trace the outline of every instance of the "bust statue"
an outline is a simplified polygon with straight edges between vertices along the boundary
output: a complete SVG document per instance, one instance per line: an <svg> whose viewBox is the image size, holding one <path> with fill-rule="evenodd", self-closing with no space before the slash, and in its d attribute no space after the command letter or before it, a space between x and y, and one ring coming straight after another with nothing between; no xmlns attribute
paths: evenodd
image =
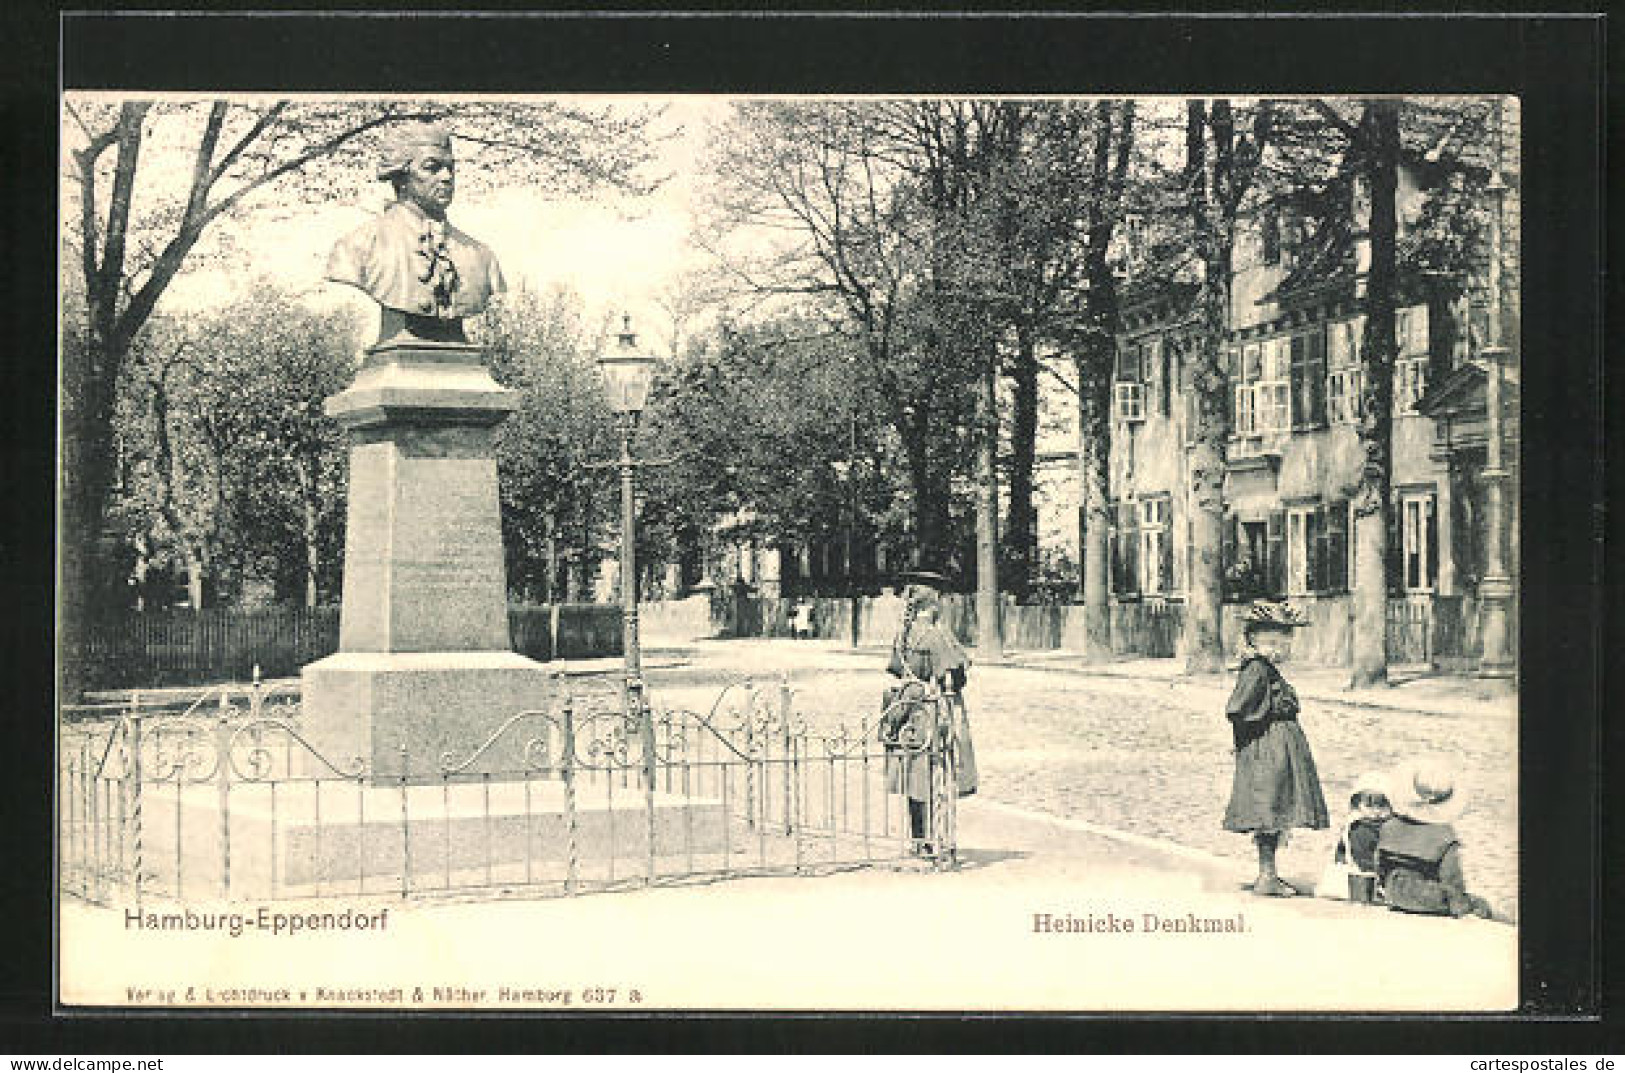
<svg viewBox="0 0 1625 1073"><path fill-rule="evenodd" d="M451 225L445 216L455 189L455 167L449 131L438 123L410 122L390 130L376 177L392 182L397 199L373 220L338 241L327 260L326 279L358 287L379 303L382 313L379 343L399 337L442 342L466 342L461 319L484 311L492 294L507 289L498 264L488 247Z"/></svg>

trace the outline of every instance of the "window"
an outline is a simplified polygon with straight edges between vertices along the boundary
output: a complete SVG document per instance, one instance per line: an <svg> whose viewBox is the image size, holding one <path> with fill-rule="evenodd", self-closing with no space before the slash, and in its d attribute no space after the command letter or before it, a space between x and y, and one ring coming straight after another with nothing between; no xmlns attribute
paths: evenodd
<svg viewBox="0 0 1625 1073"><path fill-rule="evenodd" d="M1403 308L1397 311L1396 335L1396 344L1399 354L1403 357L1424 357L1429 353L1428 336L1429 332L1428 307L1424 304Z"/></svg>
<svg viewBox="0 0 1625 1073"><path fill-rule="evenodd" d="M1415 404L1426 391L1428 358L1428 332L1427 307L1423 305L1398 310L1396 328L1396 343L1398 351L1394 374L1394 413L1414 413Z"/></svg>
<svg viewBox="0 0 1625 1073"><path fill-rule="evenodd" d="M1139 561L1140 592L1152 595L1166 593L1171 588L1172 552L1170 521L1170 499L1167 495L1140 500Z"/></svg>
<svg viewBox="0 0 1625 1073"><path fill-rule="evenodd" d="M1321 562L1323 572L1319 588L1330 593L1340 593L1348 591L1352 570L1352 542L1349 537L1353 530L1351 504L1345 500L1335 500L1324 507L1324 523L1321 528L1321 538L1324 547Z"/></svg>
<svg viewBox="0 0 1625 1073"><path fill-rule="evenodd" d="M1224 599L1231 601L1245 601L1270 596L1270 541L1269 526L1266 520L1243 520L1233 513L1226 515L1222 535L1221 562L1224 574Z"/></svg>
<svg viewBox="0 0 1625 1073"><path fill-rule="evenodd" d="M1131 501L1119 501L1109 504L1108 548L1111 591L1118 596L1137 595L1139 588L1139 548L1137 503Z"/></svg>
<svg viewBox="0 0 1625 1073"><path fill-rule="evenodd" d="M1291 426L1291 341L1284 337L1242 347L1240 376L1234 387L1234 435L1244 437L1287 431Z"/></svg>
<svg viewBox="0 0 1625 1073"><path fill-rule="evenodd" d="M1437 539L1436 500L1433 492L1405 493L1400 497L1401 519L1401 556L1402 586L1408 592L1431 592L1434 588L1437 570Z"/></svg>
<svg viewBox="0 0 1625 1073"><path fill-rule="evenodd" d="M1291 391L1290 340L1282 337L1267 341L1264 346L1260 381L1254 386L1254 416L1257 431L1261 433L1287 431L1291 426Z"/></svg>
<svg viewBox="0 0 1625 1073"><path fill-rule="evenodd" d="M1320 567L1324 550L1322 543L1323 509L1316 505L1290 508L1287 515L1286 540L1286 589L1289 596L1307 595L1321 588Z"/></svg>
<svg viewBox="0 0 1625 1073"><path fill-rule="evenodd" d="M1365 317L1359 316L1330 324L1328 347L1328 367L1333 369L1359 366Z"/></svg>
<svg viewBox="0 0 1625 1073"><path fill-rule="evenodd" d="M1234 389L1235 393L1235 433L1239 436L1250 436L1256 434L1257 428L1255 419L1253 385L1247 384L1237 384Z"/></svg>
<svg viewBox="0 0 1625 1073"><path fill-rule="evenodd" d="M1326 420L1331 424L1352 424L1358 421L1365 376L1360 366L1360 352L1364 321L1363 316L1335 322L1329 326L1327 339Z"/></svg>
<svg viewBox="0 0 1625 1073"><path fill-rule="evenodd" d="M1326 424L1326 372L1325 329L1317 328L1312 331L1294 336L1290 340L1290 364L1293 425L1298 428L1316 428Z"/></svg>
<svg viewBox="0 0 1625 1073"><path fill-rule="evenodd" d="M1265 211L1262 222L1262 252L1264 265L1277 265L1281 259L1281 224L1279 212L1273 209Z"/></svg>
<svg viewBox="0 0 1625 1073"><path fill-rule="evenodd" d="M1119 344L1117 351L1117 364L1114 388L1114 413L1118 421L1135 422L1144 421L1145 373L1141 346L1137 344Z"/></svg>
<svg viewBox="0 0 1625 1073"><path fill-rule="evenodd" d="M1144 385L1136 382L1120 381L1114 385L1115 412L1117 419L1124 422L1139 422L1144 420Z"/></svg>
<svg viewBox="0 0 1625 1073"><path fill-rule="evenodd" d="M1167 416L1169 412L1169 383L1168 348L1160 337L1147 340L1143 346L1142 355L1143 372L1148 392L1159 416Z"/></svg>
<svg viewBox="0 0 1625 1073"><path fill-rule="evenodd" d="M1427 375L1426 360L1406 358L1397 362L1395 368L1394 411L1401 414L1414 412L1416 404L1426 391Z"/></svg>
<svg viewBox="0 0 1625 1073"><path fill-rule="evenodd" d="M1354 369L1341 369L1328 374L1326 398L1328 422L1332 424L1353 424L1357 422L1360 410L1360 398L1363 391L1364 375L1362 371Z"/></svg>

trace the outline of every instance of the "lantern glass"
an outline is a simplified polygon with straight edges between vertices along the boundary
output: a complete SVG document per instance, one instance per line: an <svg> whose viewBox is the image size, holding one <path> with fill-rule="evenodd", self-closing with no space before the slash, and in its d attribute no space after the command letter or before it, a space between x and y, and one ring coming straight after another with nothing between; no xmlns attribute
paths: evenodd
<svg viewBox="0 0 1625 1073"><path fill-rule="evenodd" d="M641 351L627 316L623 329L610 349L599 357L598 364L602 377L606 401L610 409L617 414L636 414L644 409L653 377L656 360L653 355Z"/></svg>

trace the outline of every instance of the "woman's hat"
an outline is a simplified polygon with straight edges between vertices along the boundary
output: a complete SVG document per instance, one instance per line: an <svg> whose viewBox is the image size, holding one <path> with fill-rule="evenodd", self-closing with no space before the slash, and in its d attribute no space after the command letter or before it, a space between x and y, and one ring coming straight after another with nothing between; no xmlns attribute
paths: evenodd
<svg viewBox="0 0 1625 1073"><path fill-rule="evenodd" d="M1460 817L1467 805L1467 795L1457 776L1453 766L1448 761L1434 758L1406 766L1390 777L1389 801L1396 813L1424 823L1449 823Z"/></svg>
<svg viewBox="0 0 1625 1073"><path fill-rule="evenodd" d="M1257 600L1252 603L1241 619L1244 624L1282 628L1292 628L1308 626L1308 622L1301 612L1290 604L1284 601Z"/></svg>
<svg viewBox="0 0 1625 1073"><path fill-rule="evenodd" d="M944 575L934 570L923 569L904 572L900 576L900 580L905 584L926 586L940 590L947 586L948 580Z"/></svg>

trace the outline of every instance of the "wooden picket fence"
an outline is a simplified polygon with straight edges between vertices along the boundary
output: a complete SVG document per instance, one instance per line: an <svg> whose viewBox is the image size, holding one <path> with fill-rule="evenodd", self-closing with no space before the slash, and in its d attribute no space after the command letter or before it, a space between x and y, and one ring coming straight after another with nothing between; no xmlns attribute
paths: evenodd
<svg viewBox="0 0 1625 1073"><path fill-rule="evenodd" d="M90 631L88 669L91 688L141 688L249 679L256 664L265 678L297 674L300 666L338 650L339 608L335 606L301 607L278 606L261 608L168 609L109 615L94 622Z"/></svg>

